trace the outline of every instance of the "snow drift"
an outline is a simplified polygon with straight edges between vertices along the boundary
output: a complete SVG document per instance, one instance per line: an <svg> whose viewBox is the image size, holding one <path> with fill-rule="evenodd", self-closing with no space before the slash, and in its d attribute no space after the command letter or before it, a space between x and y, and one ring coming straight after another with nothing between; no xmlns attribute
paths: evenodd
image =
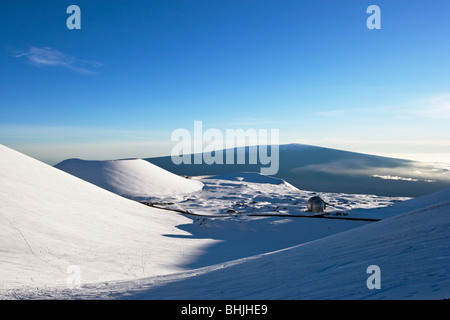
<svg viewBox="0 0 450 320"><path fill-rule="evenodd" d="M151 208L119 196L1 145L0 146L0 289L17 288L23 286L41 287L59 285L65 286L68 277L67 268L71 265L78 265L82 269L82 283L127 279L165 274L186 270L179 267L185 264L194 256L201 252L203 247L215 241L208 239L184 239L183 241L166 235L183 236L189 234L175 227L192 221L176 213ZM139 161L119 162L122 167L130 164L134 167L143 164ZM191 182L186 179L186 186Z"/></svg>
<svg viewBox="0 0 450 320"><path fill-rule="evenodd" d="M145 200L153 198L162 198L178 196L199 191L202 189L203 185L200 181L188 179L174 174L150 163L141 159L114 160L106 161L89 161L77 159L68 159L56 165L55 167L107 190L128 198L136 200Z"/></svg>

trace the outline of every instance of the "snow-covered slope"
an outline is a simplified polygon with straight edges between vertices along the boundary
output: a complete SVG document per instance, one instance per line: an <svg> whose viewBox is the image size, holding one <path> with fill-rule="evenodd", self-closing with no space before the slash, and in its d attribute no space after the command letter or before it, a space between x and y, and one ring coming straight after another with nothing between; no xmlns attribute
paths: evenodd
<svg viewBox="0 0 450 320"><path fill-rule="evenodd" d="M131 200L126 199L10 149L0 144L0 289L28 286L40 287L58 285L64 286L68 277L67 269L71 264L81 267L83 283L125 279L165 274L183 270L181 266L200 253L204 247L216 242L210 239L176 239L189 234L175 227L192 221L173 212L150 208ZM146 164L139 161L135 165Z"/></svg>
<svg viewBox="0 0 450 320"><path fill-rule="evenodd" d="M22 287L34 288L32 292L57 286L64 288L69 275L67 268L73 264L81 268L81 284L133 279L183 271L280 249L360 226L364 222L354 221L304 221L273 217L248 220L244 218L204 219L180 215L170 211L151 208L119 196L85 181L0 145L0 300L4 290L17 290ZM210 210L215 209L212 202Z"/></svg>
<svg viewBox="0 0 450 320"><path fill-rule="evenodd" d="M68 159L54 166L57 168L119 195L136 200L141 200L174 196L178 196L199 191L203 188L203 184L199 181L188 179L174 174L141 159L114 160L108 161L90 161L75 159Z"/></svg>
<svg viewBox="0 0 450 320"><path fill-rule="evenodd" d="M398 202L388 208L384 208L381 212L381 218L391 217L408 211L412 211L418 208L424 208L429 207L444 201L450 201L450 188L449 188L429 194L425 195L405 201Z"/></svg>
<svg viewBox="0 0 450 320"><path fill-rule="evenodd" d="M114 194L0 145L0 298L90 298L199 299L437 299L450 298L450 210L449 189L384 208L372 209L382 217L396 216L375 222L296 218L287 216L255 217L241 216L225 217L190 217L147 207ZM209 201L210 210L217 209L219 198L226 202L240 201L245 192L259 193L257 201L275 201L281 196L289 200L295 190L284 190L286 185L260 181L239 173L228 180L203 179L207 188L202 199ZM64 290L68 278L67 269L71 264L81 267L82 290ZM378 265L381 270L381 290L369 290L366 286L368 265ZM351 195L335 195L356 202L378 200L369 198L360 199ZM194 203L192 209L207 208L207 202L187 200Z"/></svg>
<svg viewBox="0 0 450 320"><path fill-rule="evenodd" d="M417 209L417 210L307 243L271 253L259 255L169 276L143 279L128 282L110 283L107 289L98 285L87 286L84 290L70 293L58 292L57 296L61 298L78 297L149 299L441 299L450 297L450 200L445 197L437 197L435 205ZM367 272L367 267L375 265L380 268L380 289L368 289L367 280L372 274Z"/></svg>

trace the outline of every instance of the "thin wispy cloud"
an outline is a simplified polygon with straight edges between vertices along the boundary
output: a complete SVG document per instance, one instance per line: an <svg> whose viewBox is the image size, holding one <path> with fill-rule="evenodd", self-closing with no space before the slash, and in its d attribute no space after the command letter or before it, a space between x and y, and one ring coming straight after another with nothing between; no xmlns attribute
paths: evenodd
<svg viewBox="0 0 450 320"><path fill-rule="evenodd" d="M280 125L281 122L276 120L263 118L243 117L242 119L230 121L226 123L226 126L231 127L237 127L242 126L240 127L255 126L267 126ZM224 124L223 122L220 124Z"/></svg>
<svg viewBox="0 0 450 320"><path fill-rule="evenodd" d="M5 141L14 141L23 144L27 142L41 141L45 141L49 143L57 143L61 141L71 142L87 141L91 142L110 141L151 141L164 138L169 139L168 135L164 132L156 130L135 130L106 128L67 126L44 126L22 125L14 125L2 124L0 127L0 137Z"/></svg>
<svg viewBox="0 0 450 320"><path fill-rule="evenodd" d="M95 74L95 69L104 65L97 61L92 61L79 59L56 50L49 47L44 47L40 48L36 47L30 47L27 51L19 53L13 56L17 58L22 58L26 59L28 63L38 67L43 66L58 67L62 67L78 73L85 74Z"/></svg>
<svg viewBox="0 0 450 320"><path fill-rule="evenodd" d="M438 119L450 119L450 94L446 93L426 98L428 99L423 99L417 102L416 105L412 111L413 114L417 116Z"/></svg>
<svg viewBox="0 0 450 320"><path fill-rule="evenodd" d="M347 112L347 110L339 109L338 110L334 110L322 111L316 112L317 115L327 117L332 117L337 116L339 115Z"/></svg>

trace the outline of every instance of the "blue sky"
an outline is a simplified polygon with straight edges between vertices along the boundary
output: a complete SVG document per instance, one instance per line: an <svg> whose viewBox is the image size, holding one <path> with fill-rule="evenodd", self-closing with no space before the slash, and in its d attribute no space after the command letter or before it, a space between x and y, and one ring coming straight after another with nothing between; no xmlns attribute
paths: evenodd
<svg viewBox="0 0 450 320"><path fill-rule="evenodd" d="M450 58L450 35L449 2L445 0L417 1L312 0L308 1L268 0L98 1L18 1L0 3L0 143L52 164L67 158L106 159L128 157L147 157L170 154L172 131L178 128L193 129L194 120L202 120L205 128L256 128L279 129L281 143L297 142L375 154L420 159L450 160ZM376 3L381 9L381 30L370 30L366 27L367 7ZM67 6L77 4L81 10L81 30L69 30L66 26Z"/></svg>

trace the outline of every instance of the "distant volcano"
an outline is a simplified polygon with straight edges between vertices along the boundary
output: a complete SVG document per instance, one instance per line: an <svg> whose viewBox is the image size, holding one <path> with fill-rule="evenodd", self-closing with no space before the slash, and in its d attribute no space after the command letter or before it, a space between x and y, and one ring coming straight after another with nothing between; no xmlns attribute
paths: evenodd
<svg viewBox="0 0 450 320"><path fill-rule="evenodd" d="M272 177L280 178L300 189L327 192L360 193L388 196L401 196L414 197L430 193L450 187L450 174L447 169L438 169L431 164L408 160L384 157L320 147L300 144L279 145L279 172ZM245 147L246 164L184 164L175 165L172 161L170 156L144 159L154 164L176 174L189 176L229 174L239 172L260 172L261 164L248 164L249 152L257 152L258 148ZM239 148L235 148L235 157ZM223 152L225 163L225 152Z"/></svg>

